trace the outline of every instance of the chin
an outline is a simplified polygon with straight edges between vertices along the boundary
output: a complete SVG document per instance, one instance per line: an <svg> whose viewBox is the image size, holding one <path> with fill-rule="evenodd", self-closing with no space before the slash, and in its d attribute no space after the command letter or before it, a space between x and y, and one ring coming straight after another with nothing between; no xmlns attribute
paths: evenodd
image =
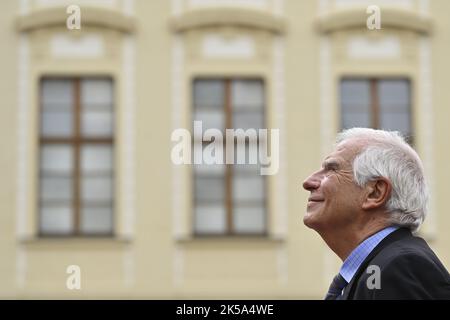
<svg viewBox="0 0 450 320"><path fill-rule="evenodd" d="M319 222L317 218L318 213L311 212L307 212L304 216L303 218L303 222L305 226L314 230L317 230L320 224L320 220Z"/></svg>
<svg viewBox="0 0 450 320"><path fill-rule="evenodd" d="M304 215L303 220L304 225L310 228L314 229L313 224L314 226L314 218L312 213L308 213L308 212Z"/></svg>

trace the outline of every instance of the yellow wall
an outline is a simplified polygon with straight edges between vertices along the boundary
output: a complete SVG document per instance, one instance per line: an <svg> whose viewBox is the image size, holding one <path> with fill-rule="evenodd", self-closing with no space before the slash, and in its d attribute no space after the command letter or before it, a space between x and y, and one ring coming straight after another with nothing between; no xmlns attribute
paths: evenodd
<svg viewBox="0 0 450 320"><path fill-rule="evenodd" d="M413 115L418 151L425 159L433 180L433 209L422 233L446 265L450 267L450 218L445 211L450 154L447 144L450 95L447 85L450 65L450 23L447 18L450 2L443 0L431 0L429 21L419 30L394 19L403 15L387 8L390 23L381 30L369 31L365 25L365 8L349 8L362 15L337 15L331 0L327 19L319 15L319 0L267 0L268 7L262 11L241 8L174 13L176 1L156 0L118 1L119 5L109 9L86 9L88 18L83 26L84 3L79 1L82 12L82 31L68 31L65 27L65 6L45 10L29 0L30 10L41 10L39 24L32 13L19 19L20 1L5 0L0 11L0 87L2 93L0 139L3 151L0 160L0 254L0 298L281 298L292 299L321 298L340 263L315 232L306 228L302 222L307 195L302 188L302 180L316 169L325 153L331 149L334 136L339 129L338 81L344 75L389 76L405 76L411 79L413 91ZM170 158L172 130L178 127L191 128L191 83L198 76L241 77L257 77L265 80L267 127L280 129L282 147L279 174L269 177L268 210L269 236L265 238L235 238L197 239L192 236L191 167L174 167ZM111 75L115 81L116 143L116 187L115 238L94 238L43 239L37 237L37 156L38 78L48 74L73 75ZM54 57L50 46L53 36L58 33L67 34L75 40L87 33L99 34L104 44L104 55L93 59ZM213 33L231 41L240 35L254 40L255 55L252 59L208 58L201 53L204 36ZM399 40L401 54L395 58L382 60L355 60L348 56L347 43L354 36L367 37L373 42L392 36ZM82 290L66 289L66 266L79 265L82 271ZM19 68L20 36L28 42L29 57L27 72L23 80ZM429 42L431 89L423 82L423 39ZM24 106L28 109L19 121L20 79L26 82ZM124 3L133 3L134 14L129 16L121 11ZM431 98L432 119L422 105ZM26 195L22 216L18 200L21 193ZM414 0L411 16L417 18L420 8ZM26 149L26 159L18 159L21 145ZM19 172L26 172L24 185L19 184ZM352 17L353 26L346 26L346 17ZM102 24L95 24L96 13L101 16ZM133 72L126 68L127 62L134 66ZM282 14L273 13L282 4ZM131 49L132 62L126 59ZM22 129L26 136L21 140Z"/></svg>

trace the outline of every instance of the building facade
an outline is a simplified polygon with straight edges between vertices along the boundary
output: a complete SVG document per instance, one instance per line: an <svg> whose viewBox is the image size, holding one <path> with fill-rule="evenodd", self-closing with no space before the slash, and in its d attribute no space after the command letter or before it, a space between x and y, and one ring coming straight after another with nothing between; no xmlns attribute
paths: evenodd
<svg viewBox="0 0 450 320"><path fill-rule="evenodd" d="M450 178L450 152L447 146L450 93L446 88L450 77L450 21L450 2L443 0L398 0L394 1L330 0L4 0L0 11L1 67L1 171L0 276L2 298L121 298L174 299L184 298L321 299L341 263L314 232L301 223L307 198L301 182L320 165L322 158L331 150L336 133L346 127L363 126L403 131L422 158L432 195L428 216L420 232L446 265L450 267L450 217L446 212L447 182ZM194 121L202 121L204 131L209 128L278 129L279 135L277 171L272 175L260 175L261 162L253 165L232 165L176 164L173 160L173 133L182 127L192 132ZM256 137L237 147L236 154L266 145L269 137ZM79 267L81 289L69 289L70 265ZM194 134L192 159L208 145ZM72 23L79 13L80 29ZM381 26L376 26L377 12Z"/></svg>

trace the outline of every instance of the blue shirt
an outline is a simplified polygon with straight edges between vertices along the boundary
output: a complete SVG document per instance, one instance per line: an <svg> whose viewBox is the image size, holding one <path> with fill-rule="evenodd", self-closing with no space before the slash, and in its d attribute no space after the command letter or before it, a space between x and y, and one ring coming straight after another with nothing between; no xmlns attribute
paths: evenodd
<svg viewBox="0 0 450 320"><path fill-rule="evenodd" d="M395 226L391 226L381 230L373 235L366 239L355 248L346 259L343 264L339 272L348 283L350 282L360 266L367 257L380 242L387 236L394 231L399 228Z"/></svg>

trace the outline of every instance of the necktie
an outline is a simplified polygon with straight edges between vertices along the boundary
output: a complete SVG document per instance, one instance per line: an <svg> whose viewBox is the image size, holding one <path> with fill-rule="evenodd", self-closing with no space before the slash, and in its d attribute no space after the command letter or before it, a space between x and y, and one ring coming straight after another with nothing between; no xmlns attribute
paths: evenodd
<svg viewBox="0 0 450 320"><path fill-rule="evenodd" d="M325 297L325 300L337 300L341 295L342 291L347 284L347 282L342 276L339 272L334 278Z"/></svg>

